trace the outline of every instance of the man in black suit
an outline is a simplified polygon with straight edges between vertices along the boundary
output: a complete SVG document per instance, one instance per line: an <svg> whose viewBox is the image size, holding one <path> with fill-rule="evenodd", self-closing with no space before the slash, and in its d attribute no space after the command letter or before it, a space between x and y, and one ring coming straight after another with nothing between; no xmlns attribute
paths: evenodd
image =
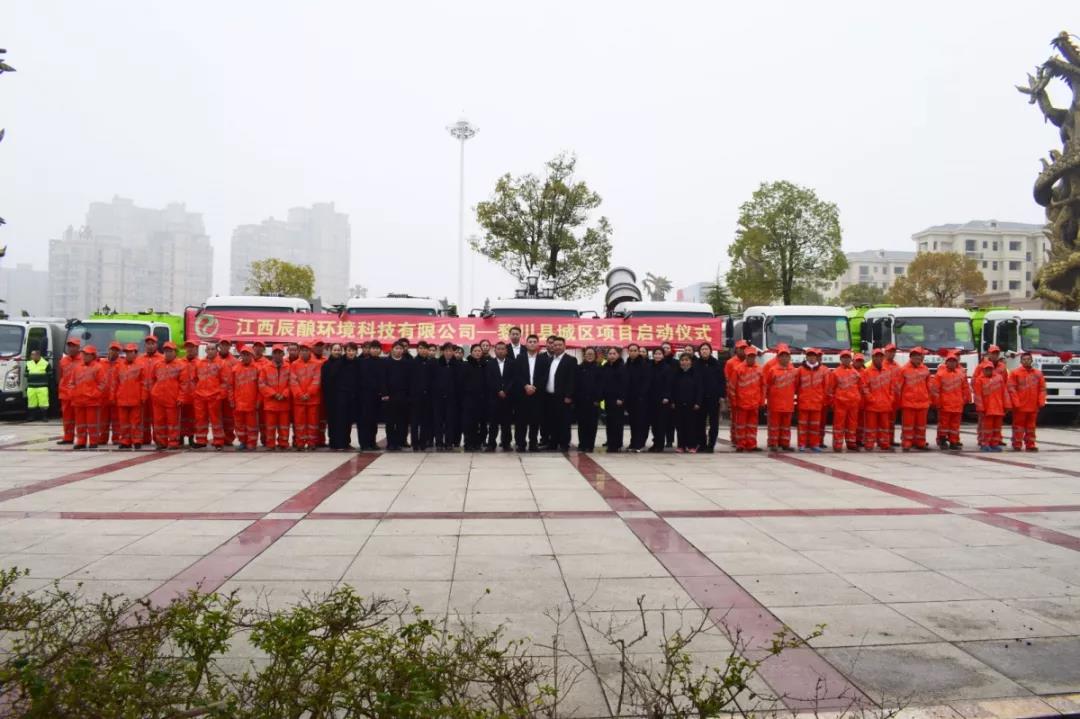
<svg viewBox="0 0 1080 719"><path fill-rule="evenodd" d="M489 394L488 423L488 432L485 451L495 451L497 437L500 441L499 446L504 450L509 450L511 446L511 425L513 417L512 409L518 384L516 368L516 364L508 355L508 348L505 342L500 341L495 346L495 356L488 361L485 367L487 375L486 386Z"/></svg>
<svg viewBox="0 0 1080 719"><path fill-rule="evenodd" d="M516 361L526 350L525 346L521 343L521 338L522 332L520 327L514 326L509 331L509 340L507 344L507 351L509 359Z"/></svg>
<svg viewBox="0 0 1080 719"><path fill-rule="evenodd" d="M575 358L565 353L565 339L556 336L551 346L552 351L544 394L545 423L547 424L548 449L567 452L570 448L571 426L577 362Z"/></svg>
<svg viewBox="0 0 1080 719"><path fill-rule="evenodd" d="M517 451L526 451L526 438L528 451L539 451L537 440L543 412L543 392L546 385L551 357L539 351L539 339L535 334L527 336L525 352L521 353L516 362L518 384L517 397L517 413L515 433L515 442Z"/></svg>

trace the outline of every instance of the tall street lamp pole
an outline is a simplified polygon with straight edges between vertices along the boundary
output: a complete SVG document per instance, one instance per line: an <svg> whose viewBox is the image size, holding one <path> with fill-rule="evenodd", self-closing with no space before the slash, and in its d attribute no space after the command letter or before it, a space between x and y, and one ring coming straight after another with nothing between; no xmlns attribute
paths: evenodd
<svg viewBox="0 0 1080 719"><path fill-rule="evenodd" d="M460 141L459 184L459 215L458 238L458 277L457 300L458 312L461 316L464 301L464 254L465 250L464 237L464 221L465 205L464 178L465 142L476 135L479 129L463 118L447 128L451 136Z"/></svg>

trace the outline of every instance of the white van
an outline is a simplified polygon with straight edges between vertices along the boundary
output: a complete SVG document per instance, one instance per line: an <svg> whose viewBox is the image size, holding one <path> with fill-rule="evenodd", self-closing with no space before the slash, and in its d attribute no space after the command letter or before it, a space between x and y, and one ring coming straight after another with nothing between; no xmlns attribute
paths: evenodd
<svg viewBox="0 0 1080 719"><path fill-rule="evenodd" d="M53 368L53 384L50 388L50 413L56 413L59 407L56 395L57 364L63 352L67 334L66 321L62 318L31 318L0 319L0 413L21 413L27 410L27 377L24 366L32 350L37 349Z"/></svg>
<svg viewBox="0 0 1080 719"><path fill-rule="evenodd" d="M345 305L344 314L351 315L399 315L421 317L436 317L442 315L442 306L440 302L431 298L405 297L362 298L357 297L348 300Z"/></svg>
<svg viewBox="0 0 1080 719"><path fill-rule="evenodd" d="M671 301L627 301L616 304L612 311L613 316L629 318L654 317L660 316L705 319L714 319L715 315L711 305L704 303Z"/></svg>
<svg viewBox="0 0 1080 719"><path fill-rule="evenodd" d="M970 377L978 363L978 358L970 313L964 308L898 307L868 309L863 316L860 331L861 351L869 358L873 348L883 348L892 342L898 349L894 360L901 365L908 361L910 350L919 345L928 351L924 361L932 371L943 362L940 350L950 350L958 352L965 372Z"/></svg>
<svg viewBox="0 0 1080 719"><path fill-rule="evenodd" d="M793 362L801 362L804 356L803 350L809 346L823 351L822 363L828 366L839 365L839 351L852 348L847 314L843 308L832 306L788 305L752 306L745 310L741 319L735 322L731 342L742 338L759 349L764 362L775 356L775 346L782 342L789 345Z"/></svg>

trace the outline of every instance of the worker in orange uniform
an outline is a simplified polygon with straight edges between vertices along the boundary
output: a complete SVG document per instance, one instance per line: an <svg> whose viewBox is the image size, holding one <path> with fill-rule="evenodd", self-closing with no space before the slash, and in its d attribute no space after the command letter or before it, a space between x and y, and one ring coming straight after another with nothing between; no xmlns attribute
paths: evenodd
<svg viewBox="0 0 1080 719"><path fill-rule="evenodd" d="M81 352L81 341L76 338L69 338L66 343L64 353L60 360L58 381L58 395L61 405L63 431L61 440L56 443L60 445L74 444L76 420L74 403L71 398L71 392L74 382L73 368L82 361Z"/></svg>
<svg viewBox="0 0 1080 719"><path fill-rule="evenodd" d="M115 373L122 349L120 343L114 340L108 346L106 357L100 359L107 372L109 385L100 415L99 443L106 446L112 442L118 444L117 437L119 433L117 424L115 406L113 398L114 394Z"/></svg>
<svg viewBox="0 0 1080 719"><path fill-rule="evenodd" d="M765 387L762 367L757 364L757 349L752 346L745 348L744 361L733 371L732 421L735 428L736 438L735 442L736 452L753 451L760 451L757 445L758 415L765 397Z"/></svg>
<svg viewBox="0 0 1080 719"><path fill-rule="evenodd" d="M795 407L795 395L798 376L798 369L791 363L790 350L777 347L776 362L763 368L767 413L768 438L767 442L769 451L793 451L791 444L791 422Z"/></svg>
<svg viewBox="0 0 1080 719"><path fill-rule="evenodd" d="M1046 405L1047 399L1046 381L1040 369L1034 367L1032 354L1028 350L1021 353L1021 366L1008 374L1007 383L1010 402L1012 406L1012 446L1014 451L1038 451L1036 443L1036 421L1039 410Z"/></svg>
<svg viewBox="0 0 1080 719"><path fill-rule="evenodd" d="M190 338L183 343L184 357L177 359L184 365L184 381L182 385L184 389L181 399L180 414L180 444L192 446L196 445L195 432L196 423L194 401L194 390L197 378L197 364L199 360L199 344Z"/></svg>
<svg viewBox="0 0 1080 719"><path fill-rule="evenodd" d="M318 409L318 414L319 418L316 430L316 441L315 446L319 448L327 446L327 421L326 406L324 402L320 402ZM312 358L321 368L328 358L325 353L327 348L326 343L322 340L317 340L312 345Z"/></svg>
<svg viewBox="0 0 1080 719"><path fill-rule="evenodd" d="M729 418L729 438L732 444L736 445L735 416L734 405L732 401L734 385L733 384L735 371L745 364L745 352L749 344L744 340L737 340L734 345L733 353L724 364L724 372L727 391L727 398Z"/></svg>
<svg viewBox="0 0 1080 719"><path fill-rule="evenodd" d="M908 363L902 367L896 376L895 385L896 402L901 413L901 450L907 452L913 447L921 451L930 450L926 440L926 428L928 411L931 403L930 386L930 372L923 362L925 350L919 346L910 350Z"/></svg>
<svg viewBox="0 0 1080 719"><path fill-rule="evenodd" d="M149 382L152 382L153 370L154 366L163 360L163 356L158 347L157 338L153 335L149 335L144 338L144 354L138 359L143 367ZM142 414L143 426L142 444L150 444L152 440L160 444L153 436L153 402L149 397L144 405Z"/></svg>
<svg viewBox="0 0 1080 719"><path fill-rule="evenodd" d="M960 450L964 447L960 441L960 425L964 407L972 401L970 385L965 371L959 367L959 356L954 352L949 352L944 363L931 378L930 385L932 403L938 414L937 444L941 449Z"/></svg>
<svg viewBox="0 0 1080 719"><path fill-rule="evenodd" d="M1002 377L1003 380L1007 380L1009 374L1005 363L1001 356L1000 348L996 345L989 345L980 364L973 371L973 379L981 374L981 364L988 363L993 367L994 373Z"/></svg>
<svg viewBox="0 0 1080 719"><path fill-rule="evenodd" d="M884 348L885 354L884 367L891 372L894 386L898 378L898 374L903 367L894 359L898 349L894 343L887 343ZM898 418L898 410L894 410L893 416L891 417L889 429L890 435L890 443L891 447L899 447L900 445L896 440L895 428Z"/></svg>
<svg viewBox="0 0 1080 719"><path fill-rule="evenodd" d="M1003 443L1002 430L1004 416L1011 406L1006 379L997 371L992 363L982 361L977 368L978 373L972 383L972 390L978 418L978 429L977 433L980 452L1001 452Z"/></svg>
<svg viewBox="0 0 1080 719"><path fill-rule="evenodd" d="M827 402L833 408L833 452L841 452L846 450L859 451L856 437L863 394L861 373L852 366L852 352L846 349L839 352L840 366L828 372L826 387Z"/></svg>
<svg viewBox="0 0 1080 719"><path fill-rule="evenodd" d="M193 447L200 449L206 447L212 431L212 443L215 450L221 450L225 442L222 418L222 407L226 400L228 369L217 356L217 346L211 343L205 347L205 356L196 362L195 377L191 392L194 415L195 433Z"/></svg>
<svg viewBox="0 0 1080 719"><path fill-rule="evenodd" d="M268 442L268 428L264 411L264 399L260 392L257 404L257 418L261 442L263 446L273 448L273 444ZM253 357L253 363L260 372L270 361L265 355L266 345L261 341L254 341L251 346Z"/></svg>
<svg viewBox="0 0 1080 719"><path fill-rule="evenodd" d="M763 367L763 372L767 372L770 368L775 366L779 361L779 356L781 352L788 352L790 358L790 348L788 344L780 341L772 350L776 353L767 361L766 361Z"/></svg>
<svg viewBox="0 0 1080 719"><path fill-rule="evenodd" d="M187 364L177 358L176 345L170 341L164 344L163 359L150 365L150 395L153 414L153 438L158 450L180 448L179 423L179 416L182 399L187 389Z"/></svg>
<svg viewBox="0 0 1080 719"><path fill-rule="evenodd" d="M256 410L260 396L259 387L259 369L254 363L253 349L237 344L240 360L230 370L230 382L228 388L229 403L234 418L236 436L240 443L239 451L253 451L257 449L259 436Z"/></svg>
<svg viewBox="0 0 1080 719"><path fill-rule="evenodd" d="M870 451L875 445L882 451L892 451L893 420L896 409L896 403L894 394L895 384L895 372L885 366L885 351L881 348L876 348L872 351L871 364L864 372L863 378L864 400L864 411L866 418L866 434L864 438L864 447Z"/></svg>
<svg viewBox="0 0 1080 719"><path fill-rule="evenodd" d="M289 439L290 386L291 378L290 368L284 363L284 348L279 345L273 345L271 358L259 369L259 387L262 400L267 430L266 447L271 448L276 447L280 450L288 449Z"/></svg>
<svg viewBox="0 0 1080 719"><path fill-rule="evenodd" d="M222 420L224 435L224 442L226 446L232 447L236 438L234 419L232 406L226 393L222 405ZM231 353L232 342L227 339L222 339L217 342L218 359L224 366L231 379L232 370L240 363L240 359Z"/></svg>
<svg viewBox="0 0 1080 719"><path fill-rule="evenodd" d="M293 407L294 429L295 434L294 445L298 450L314 450L317 445L319 426L319 412L322 401L321 388L321 363L313 357L311 346L305 342L300 345L298 359L289 366L290 378L290 390Z"/></svg>
<svg viewBox="0 0 1080 719"><path fill-rule="evenodd" d="M820 363L821 352L814 348L807 348L804 354L805 360L799 368L796 385L798 417L798 443L800 452L820 452L824 431L824 420L827 401L827 379L829 370Z"/></svg>
<svg viewBox="0 0 1080 719"><path fill-rule="evenodd" d="M124 349L124 357L118 361L113 380L113 400L117 415L118 441L120 449L140 449L143 441L142 409L149 395L148 376L144 368L138 361L138 347L130 342Z"/></svg>
<svg viewBox="0 0 1080 719"><path fill-rule="evenodd" d="M95 449L100 441L100 413L107 399L109 384L108 370L98 359L94 345L86 345L82 350L82 362L70 367L72 377L71 398L75 412L75 432L73 450Z"/></svg>
<svg viewBox="0 0 1080 719"><path fill-rule="evenodd" d="M865 392L865 372L866 368L864 355L858 351L853 354L852 366L859 374L863 385L857 422L856 435L856 444L861 448L865 446L866 429Z"/></svg>

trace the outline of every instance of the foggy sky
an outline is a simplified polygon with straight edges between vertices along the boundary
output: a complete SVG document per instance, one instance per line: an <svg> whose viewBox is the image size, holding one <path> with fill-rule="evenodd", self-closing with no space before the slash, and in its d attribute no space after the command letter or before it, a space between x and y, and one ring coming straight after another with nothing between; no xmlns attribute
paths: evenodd
<svg viewBox="0 0 1080 719"><path fill-rule="evenodd" d="M1058 144L1056 132L1013 86L1050 54L1049 40L1062 29L1080 32L1076 1L1012 2L805 3L481 2L342 3L338 2L7 0L0 38L18 72L0 77L0 126L8 129L0 150L0 242L9 246L5 267L27 261L45 267L48 239L83 223L88 204L121 195L149 208L180 200L203 216L215 249L215 291L228 292L229 241L234 226L285 215L289 207L330 200L350 216L353 245L351 279L379 294L396 291L454 297L456 289L458 146L444 128L463 114L481 129L466 149L466 198L470 207L489 195L498 175L541 170L544 162L563 149L577 152L579 175L604 197L602 209L614 228L614 263L669 276L677 287L712 278L733 237L738 209L762 180L785 179L809 186L840 207L844 249L914 249L909 235L930 225L979 219L1043 222L1030 193L1040 157ZM511 292L515 283L498 268L478 258L475 303Z"/></svg>

